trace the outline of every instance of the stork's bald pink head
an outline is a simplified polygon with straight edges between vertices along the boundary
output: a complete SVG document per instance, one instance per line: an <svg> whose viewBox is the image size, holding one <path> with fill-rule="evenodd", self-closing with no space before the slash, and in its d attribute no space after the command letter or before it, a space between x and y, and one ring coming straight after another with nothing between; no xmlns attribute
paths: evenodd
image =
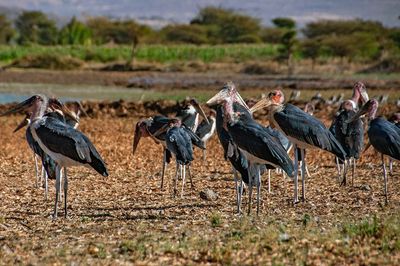
<svg viewBox="0 0 400 266"><path fill-rule="evenodd" d="M278 89L279 90L274 90L268 94L268 98L273 102L271 103L278 104L283 104L283 103L285 99L284 100L284 95L282 91Z"/></svg>
<svg viewBox="0 0 400 266"><path fill-rule="evenodd" d="M366 103L369 99L368 93L367 93L365 84L359 81L355 83L353 87L353 94L352 99L356 104L360 104L362 105Z"/></svg>

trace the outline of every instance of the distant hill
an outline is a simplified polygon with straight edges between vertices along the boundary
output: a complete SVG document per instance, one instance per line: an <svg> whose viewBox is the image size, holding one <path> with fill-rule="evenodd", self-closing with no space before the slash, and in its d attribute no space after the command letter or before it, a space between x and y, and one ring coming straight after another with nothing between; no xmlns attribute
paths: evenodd
<svg viewBox="0 0 400 266"><path fill-rule="evenodd" d="M101 15L119 18L133 18L155 27L159 27L171 22L180 23L187 23L196 15L201 7L211 5L234 9L261 19L264 25L268 25L272 19L279 16L292 17L302 26L308 22L319 19L344 19L359 18L371 20L377 20L388 26L400 26L400 0L337 0L333 1L323 0L208 0L153 0L139 1L117 0L88 0L84 1L70 0L20 0L16 1L0 0L0 12L8 14L12 17L19 13L22 9L39 10L56 15L61 22L75 15L81 17Z"/></svg>

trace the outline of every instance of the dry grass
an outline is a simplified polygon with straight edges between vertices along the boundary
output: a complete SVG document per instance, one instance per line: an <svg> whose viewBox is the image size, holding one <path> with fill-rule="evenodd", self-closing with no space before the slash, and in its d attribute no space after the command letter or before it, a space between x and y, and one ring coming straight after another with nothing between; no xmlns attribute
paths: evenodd
<svg viewBox="0 0 400 266"><path fill-rule="evenodd" d="M371 149L362 158L354 186L338 187L332 155L314 150L308 154L312 176L307 182L307 201L295 206L291 205L293 183L274 172L272 180L272 194L268 194L264 187L262 193L262 212L260 216L239 216L235 214L234 185L229 164L222 159L222 151L215 137L210 141L207 162L196 159L192 169L196 188L192 192L190 185L186 187L184 198L172 198L170 188L174 165L170 164L167 174L167 187L163 192L159 188L160 180L161 148L148 139L141 141L134 159L131 152L134 118L82 119L81 128L95 144L108 164L110 177L103 178L90 169L74 168L70 170L69 218L52 221L50 217L53 205L54 189L51 185L50 198L46 203L43 196L43 190L35 188L32 155L25 142L23 133L11 134L12 130L22 117L0 117L0 154L0 264L152 264L309 264L313 265L330 264L400 264L400 172L399 163L395 164L395 175L389 178L390 204L384 206L383 185L378 157ZM220 196L214 203L200 200L199 193L203 188L211 188ZM200 153L197 149L195 157L200 158Z"/></svg>

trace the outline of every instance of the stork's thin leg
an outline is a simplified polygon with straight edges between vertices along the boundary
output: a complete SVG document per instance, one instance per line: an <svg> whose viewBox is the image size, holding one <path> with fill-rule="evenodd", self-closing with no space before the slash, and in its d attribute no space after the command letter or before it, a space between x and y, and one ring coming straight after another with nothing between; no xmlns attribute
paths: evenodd
<svg viewBox="0 0 400 266"><path fill-rule="evenodd" d="M56 179L55 186L56 192L55 203L54 208L53 219L57 219L57 209L59 197L60 183L61 169L62 168L57 165L56 168Z"/></svg>
<svg viewBox="0 0 400 266"><path fill-rule="evenodd" d="M261 185L261 180L260 169L258 165L256 166L257 168L257 215L259 214L260 204Z"/></svg>
<svg viewBox="0 0 400 266"><path fill-rule="evenodd" d="M237 213L240 214L240 202L239 195L238 178L236 169L232 166L232 171L234 176L235 184L236 197L237 209Z"/></svg>
<svg viewBox="0 0 400 266"><path fill-rule="evenodd" d="M243 198L244 183L242 179L240 181L240 187L239 194L240 192L239 197L239 210L241 214L242 196Z"/></svg>
<svg viewBox="0 0 400 266"><path fill-rule="evenodd" d="M344 160L343 169L343 179L345 182L345 186L346 184L347 176L348 164L347 160Z"/></svg>
<svg viewBox="0 0 400 266"><path fill-rule="evenodd" d="M356 167L356 159L354 158L352 158L352 186L354 186L354 182Z"/></svg>
<svg viewBox="0 0 400 266"><path fill-rule="evenodd" d="M177 183L179 171L179 165L180 164L176 163L176 172L175 177L173 181L174 181L173 184L174 182L173 187L173 195L175 198L177 191Z"/></svg>
<svg viewBox="0 0 400 266"><path fill-rule="evenodd" d="M188 173L191 185L191 189L193 190L195 188L194 185L192 178L191 172L190 169L190 163L188 166Z"/></svg>
<svg viewBox="0 0 400 266"><path fill-rule="evenodd" d="M44 180L44 175L45 169L43 165L43 164L42 162L41 172L40 170L39 184L43 189L45 185Z"/></svg>
<svg viewBox="0 0 400 266"><path fill-rule="evenodd" d="M165 147L163 150L163 164L162 168L161 183L161 189L163 189L164 181L164 177L167 164L167 158L166 160L167 152Z"/></svg>
<svg viewBox="0 0 400 266"><path fill-rule="evenodd" d="M67 197L68 185L67 170L65 166L64 169L64 173L63 171L64 179L64 209L65 213L64 216L66 219L67 215Z"/></svg>
<svg viewBox="0 0 400 266"><path fill-rule="evenodd" d="M39 175L38 171L39 173L38 166L37 157L35 153L33 153L33 155L35 166L36 183L36 185L37 188L40 187L39 182L40 184L40 179Z"/></svg>
<svg viewBox="0 0 400 266"><path fill-rule="evenodd" d="M183 169L182 184L181 194L181 198L183 198L184 189L185 181L185 175L186 165L182 165L184 166L181 165L181 168Z"/></svg>
<svg viewBox="0 0 400 266"><path fill-rule="evenodd" d="M203 150L203 161L206 161L206 143L204 143L205 150L204 148Z"/></svg>
<svg viewBox="0 0 400 266"><path fill-rule="evenodd" d="M268 193L271 193L271 184L270 180L271 176L271 171L272 170L268 169Z"/></svg>
<svg viewBox="0 0 400 266"><path fill-rule="evenodd" d="M306 165L305 161L306 161L304 149L301 149L300 152L301 152L302 162L302 169L301 173L302 177L302 201L304 202L306 197L305 196L306 192L305 191L306 187L305 189L305 173Z"/></svg>
<svg viewBox="0 0 400 266"><path fill-rule="evenodd" d="M384 178L384 186L385 202L387 205L388 201L388 195L387 178L387 173L385 164L385 160L383 159L385 159L383 154L381 154L382 161L382 165Z"/></svg>
<svg viewBox="0 0 400 266"><path fill-rule="evenodd" d="M65 167L63 167L62 169L61 167L60 174L59 190L59 201L62 202L63 198L63 194L62 196L63 190L62 191L63 183L63 178Z"/></svg>
<svg viewBox="0 0 400 266"><path fill-rule="evenodd" d="M345 187L347 183L347 179L345 173L347 170L348 165L347 161L349 160L345 159L344 162L343 173L342 182L341 180L340 186L344 185ZM340 172L342 172L341 170ZM339 177L340 179L340 176Z"/></svg>
<svg viewBox="0 0 400 266"><path fill-rule="evenodd" d="M43 176L45 187L45 199L47 202L48 194L48 176L46 171L44 169L43 174L44 178Z"/></svg>
<svg viewBox="0 0 400 266"><path fill-rule="evenodd" d="M340 162L338 157L335 157L337 169L338 171L338 182L342 182L340 181L341 175L341 169Z"/></svg>
<svg viewBox="0 0 400 266"><path fill-rule="evenodd" d="M389 173L392 177L393 173L393 162L392 158L389 157Z"/></svg>
<svg viewBox="0 0 400 266"><path fill-rule="evenodd" d="M299 164L297 150L297 145L294 145L294 154L295 160L294 164L295 168L294 177L294 202L295 204L299 202L298 197L298 170Z"/></svg>
<svg viewBox="0 0 400 266"><path fill-rule="evenodd" d="M250 164L248 168L249 178L249 193L248 210L248 215L250 215L251 210L252 194L252 185L253 187L252 180L252 176L250 171L251 167L254 167L251 165Z"/></svg>

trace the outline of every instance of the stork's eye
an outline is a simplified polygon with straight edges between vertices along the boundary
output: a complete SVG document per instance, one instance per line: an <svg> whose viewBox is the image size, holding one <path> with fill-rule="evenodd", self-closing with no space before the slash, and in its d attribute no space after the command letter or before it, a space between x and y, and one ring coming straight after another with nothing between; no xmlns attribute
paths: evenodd
<svg viewBox="0 0 400 266"><path fill-rule="evenodd" d="M175 140L175 138L171 136L170 138L170 142L174 142Z"/></svg>

